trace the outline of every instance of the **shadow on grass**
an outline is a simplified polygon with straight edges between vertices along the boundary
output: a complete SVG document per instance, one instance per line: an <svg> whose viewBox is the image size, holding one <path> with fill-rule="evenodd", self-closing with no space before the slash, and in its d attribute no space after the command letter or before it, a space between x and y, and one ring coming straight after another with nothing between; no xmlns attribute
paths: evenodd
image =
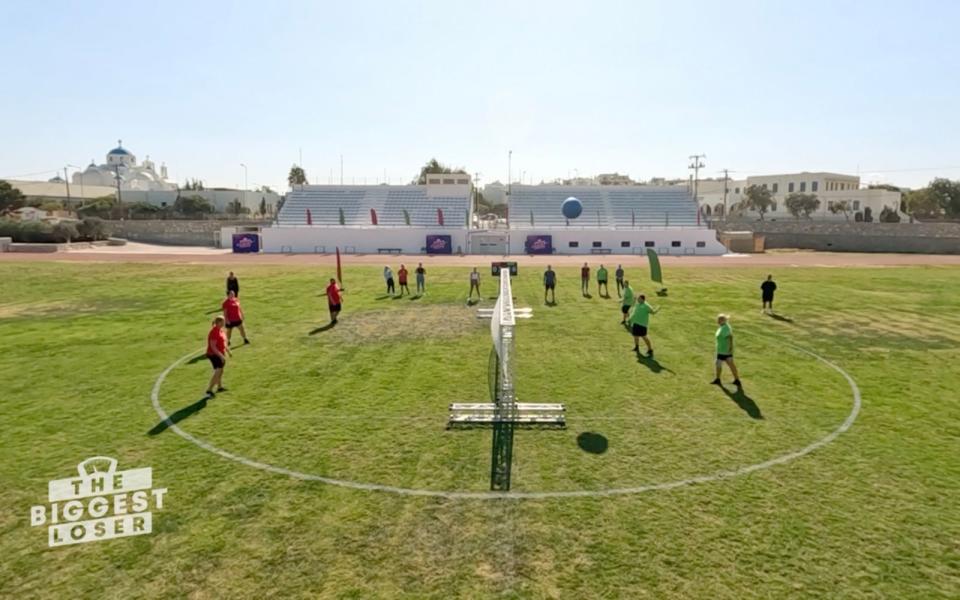
<svg viewBox="0 0 960 600"><path fill-rule="evenodd" d="M410 302L411 301L413 301L421 299L423 296L423 294L419 293L416 294L409 297Z"/></svg>
<svg viewBox="0 0 960 600"><path fill-rule="evenodd" d="M546 301L544 302L545 306L551 307L555 307L558 306L558 303L555 299L551 301Z"/></svg>
<svg viewBox="0 0 960 600"><path fill-rule="evenodd" d="M606 437L600 434L591 432L583 432L577 436L577 443L581 450L594 454L602 454L606 452L608 448L608 441Z"/></svg>
<svg viewBox="0 0 960 600"><path fill-rule="evenodd" d="M668 296L668 292L667 288L662 288L664 289L659 290L656 292L657 296L662 297Z"/></svg>
<svg viewBox="0 0 960 600"><path fill-rule="evenodd" d="M216 308L216 309L209 311L206 313L204 314L210 315L220 313L222 312L222 308Z"/></svg>
<svg viewBox="0 0 960 600"><path fill-rule="evenodd" d="M190 359L187 363L188 365L192 365L207 360L207 358L205 354L198 354L198 355Z"/></svg>
<svg viewBox="0 0 960 600"><path fill-rule="evenodd" d="M161 433L167 429L172 425L180 422L198 412L207 406L207 398L205 397L195 402L178 410L170 415L164 420L157 424L146 433L151 436L155 436Z"/></svg>
<svg viewBox="0 0 960 600"><path fill-rule="evenodd" d="M383 300L395 297L391 294L385 294L376 297L375 300Z"/></svg>
<svg viewBox="0 0 960 600"><path fill-rule="evenodd" d="M331 322L327 324L316 328L310 331L307 335L314 335L328 331L336 326L337 322Z"/></svg>
<svg viewBox="0 0 960 600"><path fill-rule="evenodd" d="M477 298L477 299L468 298L466 304L468 306L473 306L478 305L481 299Z"/></svg>
<svg viewBox="0 0 960 600"><path fill-rule="evenodd" d="M391 298L394 300L402 300L403 298L403 294L399 294L401 295L396 295Z"/></svg>
<svg viewBox="0 0 960 600"><path fill-rule="evenodd" d="M794 323L793 319L789 317L775 313L768 313L769 316L775 320L790 323Z"/></svg>
<svg viewBox="0 0 960 600"><path fill-rule="evenodd" d="M672 370L664 366L653 357L647 357L639 351L636 351L637 357L637 362L643 365L655 374L665 371L672 374L676 374Z"/></svg>
<svg viewBox="0 0 960 600"><path fill-rule="evenodd" d="M588 292L582 294L583 297L588 299L592 299L594 297Z"/></svg>
<svg viewBox="0 0 960 600"><path fill-rule="evenodd" d="M759 407L752 398L751 398L740 388L732 392L726 387L721 384L720 387L727 396L737 404L739 408L745 412L753 419L760 420L764 418Z"/></svg>

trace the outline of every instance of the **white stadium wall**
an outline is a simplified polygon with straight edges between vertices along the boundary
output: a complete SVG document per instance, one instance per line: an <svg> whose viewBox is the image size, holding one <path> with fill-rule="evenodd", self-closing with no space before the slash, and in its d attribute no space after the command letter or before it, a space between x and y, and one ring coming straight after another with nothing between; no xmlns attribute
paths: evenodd
<svg viewBox="0 0 960 600"><path fill-rule="evenodd" d="M717 240L715 231L704 228L686 228L616 229L586 229L572 229L512 230L510 238L510 250L512 254L524 254L527 236L550 235L555 254L607 254L644 254L647 247L652 247L660 254L674 254L721 255L727 252L726 248ZM576 247L571 247L571 242L576 243Z"/></svg>
<svg viewBox="0 0 960 600"><path fill-rule="evenodd" d="M333 252L337 246L343 252L363 254L376 254L380 248L398 249L404 254L425 254L426 235L451 235L452 252L456 253L458 249L466 250L466 230L462 228L458 229L437 227L367 227L363 228L299 226L263 228L261 232L262 251L271 253L292 252L296 253Z"/></svg>
<svg viewBox="0 0 960 600"><path fill-rule="evenodd" d="M488 235L493 232L504 234L503 230L469 232L462 228L420 227L331 227L296 226L263 228L261 235L263 252L328 253L339 247L341 252L375 254L381 249L398 249L405 254L424 254L427 235L450 235L452 252L469 252L468 235ZM509 232L509 250L512 255L525 255L527 235L550 235L556 254L642 254L651 246L660 254L687 255L720 255L726 252L713 230L704 228L660 228L619 230L586 228L570 229L513 230ZM577 247L571 247L570 242L575 242Z"/></svg>

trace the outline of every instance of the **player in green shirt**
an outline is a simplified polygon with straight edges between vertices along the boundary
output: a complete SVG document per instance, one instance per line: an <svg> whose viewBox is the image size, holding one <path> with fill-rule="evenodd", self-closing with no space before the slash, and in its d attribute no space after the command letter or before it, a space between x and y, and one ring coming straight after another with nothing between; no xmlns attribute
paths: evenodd
<svg viewBox="0 0 960 600"><path fill-rule="evenodd" d="M629 312L634 302L634 292L628 281L624 281L624 285L622 303L621 309L622 313L622 319L621 324L626 324Z"/></svg>
<svg viewBox="0 0 960 600"><path fill-rule="evenodd" d="M645 302L645 296L642 294L637 297L637 301L630 316L629 322L631 326L631 331L634 337L635 342L634 351L639 352L639 340L642 338L647 348L646 356L652 358L654 353L647 335L650 315L658 312L655 308Z"/></svg>
<svg viewBox="0 0 960 600"><path fill-rule="evenodd" d="M724 314L719 314L717 320L718 324L718 328L715 334L716 342L716 378L710 383L718 385L722 385L720 377L721 377L723 363L727 364L734 378L734 384L738 389L742 388L737 369L733 358L734 346L732 330L728 321L728 317Z"/></svg>
<svg viewBox="0 0 960 600"><path fill-rule="evenodd" d="M608 272L606 268L601 264L597 272L598 291L598 295L603 296L603 294L601 291L601 286L606 292L606 297L609 297L608 282Z"/></svg>

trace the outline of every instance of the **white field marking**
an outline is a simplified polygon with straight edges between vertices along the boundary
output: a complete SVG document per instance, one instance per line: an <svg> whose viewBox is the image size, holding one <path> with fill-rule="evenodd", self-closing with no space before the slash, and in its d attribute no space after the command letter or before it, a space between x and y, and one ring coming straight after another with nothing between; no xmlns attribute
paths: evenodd
<svg viewBox="0 0 960 600"><path fill-rule="evenodd" d="M841 425L824 437L804 447L756 464L674 481L631 487L596 490L580 490L545 492L476 492L429 490L350 481L301 472L249 459L222 449L185 431L171 421L159 402L159 393L166 376L175 368L197 354L192 352L183 356L165 369L157 378L151 392L151 402L156 412L173 432L203 449L246 466L307 481L315 481L352 489L393 493L408 496L437 497L459 500L526 499L541 499L615 496L678 488L736 477L784 464L808 454L832 442L852 426L861 409L861 393L854 379L842 368L809 350L784 342L779 342L783 345L813 357L841 374L850 386L853 400L851 411Z"/></svg>

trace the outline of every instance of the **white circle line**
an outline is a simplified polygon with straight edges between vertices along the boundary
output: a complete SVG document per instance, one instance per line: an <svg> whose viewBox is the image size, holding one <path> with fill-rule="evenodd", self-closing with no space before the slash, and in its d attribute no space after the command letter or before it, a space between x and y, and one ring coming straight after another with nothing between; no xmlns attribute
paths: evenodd
<svg viewBox="0 0 960 600"><path fill-rule="evenodd" d="M192 352L180 358L165 369L157 378L151 392L151 401L154 409L168 427L183 438L203 449L246 466L307 481L316 481L337 486L367 491L385 492L409 496L438 497L449 499L538 499L615 496L671 489L740 476L786 463L806 455L832 442L852 426L861 409L861 393L854 379L840 367L812 351L781 341L785 345L815 358L841 374L849 384L853 395L852 409L842 424L824 437L800 449L755 464L675 481L632 487L597 490L582 490L547 492L473 492L428 490L342 480L293 470L249 459L222 449L183 430L171 420L159 402L159 393L163 382L171 371L196 354Z"/></svg>

